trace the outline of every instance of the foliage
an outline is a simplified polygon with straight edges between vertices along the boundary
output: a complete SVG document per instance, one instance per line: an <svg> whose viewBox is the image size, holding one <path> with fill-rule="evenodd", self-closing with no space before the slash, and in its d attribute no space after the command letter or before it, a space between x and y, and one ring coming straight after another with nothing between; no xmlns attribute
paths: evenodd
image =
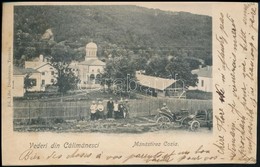
<svg viewBox="0 0 260 167"><path fill-rule="evenodd" d="M170 76L175 79L177 80L181 79L180 80L184 81L185 85L185 87L192 86L196 86L197 82L198 82L197 77L197 75L191 73L191 71L189 63L188 63L181 58L173 58L166 66L165 68L168 73L170 73Z"/></svg>
<svg viewBox="0 0 260 167"><path fill-rule="evenodd" d="M58 70L57 84L56 82L55 86L56 85L60 88L58 89L60 93L66 93L68 91L76 88L77 84L79 81L79 79L75 76L73 72L68 69L67 67L63 66L62 68ZM69 71L66 71L67 70Z"/></svg>
<svg viewBox="0 0 260 167"><path fill-rule="evenodd" d="M57 82L55 85L59 87L59 92L61 93L65 93L70 90L76 88L76 86L79 81L78 77L73 73L69 67L69 65L71 62L75 57L75 53L72 49L61 42L61 43L56 44L55 46L51 48L51 53L52 57L51 62L53 66L58 72L57 78Z"/></svg>
<svg viewBox="0 0 260 167"><path fill-rule="evenodd" d="M208 65L212 65L212 18L208 16L198 15L185 12L168 12L155 9L151 9L135 6L92 6L14 6L14 63L18 66L22 66L26 60L30 60L41 54L52 57L52 63L54 67L58 69L58 81L59 91L64 93L73 88L78 80L68 68L69 63L74 60L83 60L85 53L85 45L92 40L98 44L98 57L108 62L105 71L102 84L110 87L116 78L125 78L129 73L134 79L134 70L145 70L146 74L166 78L173 78L178 73L177 79L183 80L186 86L192 86L196 85L196 76L191 74L191 70L197 68L199 64L198 59L202 59ZM49 39L42 38L47 31L45 30L50 30L56 37ZM127 83L123 82L123 90L126 90Z"/></svg>
<svg viewBox="0 0 260 167"><path fill-rule="evenodd" d="M177 82L178 86L184 86L185 83L185 87L192 86L196 86L197 80L197 75L193 75L191 72L191 68L190 63L189 63L184 59L180 57L170 57L168 58L156 56L152 58L151 59L146 67L145 71L147 75L155 76L165 78L170 78L178 80Z"/></svg>
<svg viewBox="0 0 260 167"><path fill-rule="evenodd" d="M110 90L111 85L116 85L120 92L127 91L127 87L129 83L130 80L135 80L135 69L134 67L126 56L122 56L108 60L106 66L102 75L103 80L102 83L103 85L107 85Z"/></svg>
<svg viewBox="0 0 260 167"><path fill-rule="evenodd" d="M147 75L162 77L167 77L171 78L169 73L166 71L165 67L168 63L169 62L167 58L158 56L159 55L157 55L153 57L148 61L145 71Z"/></svg>
<svg viewBox="0 0 260 167"><path fill-rule="evenodd" d="M34 86L34 82L31 78L30 80L30 75L32 74L27 74L24 79L24 88L27 93L28 89L32 88Z"/></svg>
<svg viewBox="0 0 260 167"><path fill-rule="evenodd" d="M111 54L116 57L122 55L133 53L141 57L147 58L156 55L166 57L170 55L177 56L184 56L200 58L204 60L208 57L211 57L212 31L211 17L182 12L168 12L155 9L151 9L135 6L92 6L16 6L14 9L14 58L16 63L21 65L21 58L28 60L41 54L48 55L44 49L44 44L41 38L44 33L47 29L51 29L55 35L55 41L59 42L66 41L66 45L73 49L80 49L93 39L99 45L98 54L99 57L106 57ZM78 54L82 54L79 50Z"/></svg>

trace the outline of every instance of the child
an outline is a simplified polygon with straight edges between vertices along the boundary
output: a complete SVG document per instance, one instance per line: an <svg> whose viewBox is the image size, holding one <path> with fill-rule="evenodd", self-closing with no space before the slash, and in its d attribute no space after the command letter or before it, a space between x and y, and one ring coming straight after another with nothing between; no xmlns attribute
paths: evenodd
<svg viewBox="0 0 260 167"><path fill-rule="evenodd" d="M99 119L104 119L104 107L101 100L100 102L99 100L98 106L97 104L97 109L99 117Z"/></svg>

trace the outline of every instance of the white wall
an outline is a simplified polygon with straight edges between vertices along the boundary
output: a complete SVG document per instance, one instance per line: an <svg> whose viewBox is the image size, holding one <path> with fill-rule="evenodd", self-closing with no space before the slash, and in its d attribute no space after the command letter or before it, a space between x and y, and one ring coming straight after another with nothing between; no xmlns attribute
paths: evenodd
<svg viewBox="0 0 260 167"><path fill-rule="evenodd" d="M202 77L198 77L198 82L196 87L189 87L189 90L199 90L207 92L212 92L212 78Z"/></svg>
<svg viewBox="0 0 260 167"><path fill-rule="evenodd" d="M103 72L104 71L104 67L102 66L89 66L89 74L95 74L95 75ZM100 70L98 73L98 68Z"/></svg>
<svg viewBox="0 0 260 167"><path fill-rule="evenodd" d="M13 96L16 97L23 97L25 92L24 85L24 75L13 75Z"/></svg>
<svg viewBox="0 0 260 167"><path fill-rule="evenodd" d="M42 67L37 69L37 71L41 72L41 83L42 85L42 80L46 81L45 82L45 86L47 85L51 85L53 84L52 80L53 80L55 84L57 80L57 70L49 64L47 64L43 66ZM44 72L44 76L43 74Z"/></svg>
<svg viewBox="0 0 260 167"><path fill-rule="evenodd" d="M84 84L84 82L89 83L90 79L89 80L91 73L92 75L93 73L96 78L97 74L103 73L104 69L104 66L93 66L79 65L79 77L81 81L81 84ZM95 82L96 81L91 82L94 84Z"/></svg>

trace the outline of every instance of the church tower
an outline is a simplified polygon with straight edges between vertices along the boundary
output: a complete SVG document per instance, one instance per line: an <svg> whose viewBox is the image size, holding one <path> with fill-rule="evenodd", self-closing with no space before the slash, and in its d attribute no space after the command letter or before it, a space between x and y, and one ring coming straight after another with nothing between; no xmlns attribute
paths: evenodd
<svg viewBox="0 0 260 167"><path fill-rule="evenodd" d="M97 59L97 45L95 43L91 42L87 44L86 47L86 53L85 60L91 58Z"/></svg>

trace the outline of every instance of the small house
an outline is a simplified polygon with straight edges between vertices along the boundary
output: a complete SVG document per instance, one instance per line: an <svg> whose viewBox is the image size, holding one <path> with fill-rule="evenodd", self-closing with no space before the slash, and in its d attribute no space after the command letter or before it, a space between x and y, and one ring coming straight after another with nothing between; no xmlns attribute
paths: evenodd
<svg viewBox="0 0 260 167"><path fill-rule="evenodd" d="M198 82L196 87L189 87L190 90L199 90L207 92L212 92L212 66L201 67L200 65L199 69L192 70L192 74L197 74L198 78Z"/></svg>

